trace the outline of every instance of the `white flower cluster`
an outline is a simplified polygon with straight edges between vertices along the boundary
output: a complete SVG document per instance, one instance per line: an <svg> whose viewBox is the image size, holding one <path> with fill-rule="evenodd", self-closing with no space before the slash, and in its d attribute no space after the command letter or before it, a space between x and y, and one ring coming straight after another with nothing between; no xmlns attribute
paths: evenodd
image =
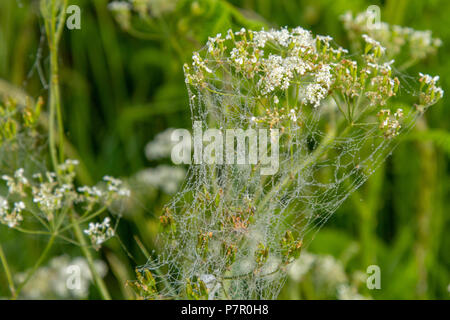
<svg viewBox="0 0 450 320"><path fill-rule="evenodd" d="M186 82L197 90L197 94L191 95L191 99L199 99L203 91L210 94L229 96L239 95L253 97L261 104L262 108L253 111L245 117L252 124L265 123L272 128L277 126L282 129L294 122L297 126L302 124L302 104L317 108L331 96L340 103L338 107L344 114L350 123L360 111L359 106L367 103L376 112L387 105L390 98L396 96L400 87L400 79L394 75L393 69L394 59L390 42L395 40L381 37L377 30L393 33L400 31L399 26L393 31L389 25L381 23L375 28L361 29L355 35L366 44L360 61L356 61L342 55L349 52L341 47L332 47L332 37L318 35L314 37L311 32L301 28L253 31L244 29L236 32L228 31L225 37L220 34L208 39L207 50L193 54L193 63L185 66ZM416 105L419 110L436 103L443 95L443 90L436 85L439 78L421 75L421 84L420 103ZM398 135L401 125L393 120L381 128L386 137L392 137ZM423 33L409 30L409 40L426 36ZM357 16L357 23L367 22L367 15ZM347 14L344 19L348 28L351 20ZM437 44L429 39L425 42ZM407 29L401 29L404 34Z"/></svg>
<svg viewBox="0 0 450 320"><path fill-rule="evenodd" d="M162 132L158 133L152 141L148 142L145 148L145 154L148 160L157 160L165 158L170 157L171 153L173 147L176 143L172 141L171 137L174 132L174 128L168 128Z"/></svg>
<svg viewBox="0 0 450 320"><path fill-rule="evenodd" d="M328 91L328 90L319 84L318 83L315 83L308 85L306 89L306 97L305 99L311 103L314 107L318 107L321 101L325 98Z"/></svg>
<svg viewBox="0 0 450 320"><path fill-rule="evenodd" d="M435 76L433 77L427 74L419 73L420 79L419 77L420 87L420 104L416 107L421 110L429 106L434 104L444 96L444 90L440 87L436 85L439 80L439 76Z"/></svg>
<svg viewBox="0 0 450 320"><path fill-rule="evenodd" d="M123 197L129 197L131 194L130 190L127 188L122 187L123 183L120 179L119 179L109 176L104 176L103 180L107 182L107 199L114 200L116 196Z"/></svg>
<svg viewBox="0 0 450 320"><path fill-rule="evenodd" d="M370 86L367 91L366 94L372 106L378 106L376 105L384 106L387 102L390 97L395 96L398 90L400 82L397 77L392 77L392 69L391 65L395 62L392 60L381 64L376 63L368 62L367 67L363 69L365 73L371 76L370 82ZM371 60L373 56L368 55L369 62Z"/></svg>
<svg viewBox="0 0 450 320"><path fill-rule="evenodd" d="M46 172L44 175L40 173L33 174L31 180L25 177L23 168L16 170L13 176L3 175L2 180L6 181L8 192L6 198L0 198L0 222L7 225L11 228L17 227L23 219L22 213L26 210L34 213L48 221L53 220L56 215L65 207L73 207L74 204L80 203L85 205L85 209L89 212L97 205L110 205L114 200L130 196L130 190L122 186L122 181L108 176L103 177L106 183L106 190L96 187L83 186L75 190L74 182L75 176L75 167L79 162L75 160L67 160L58 167L58 175L54 172ZM7 199L16 199L12 207ZM32 203L28 204L26 199L31 199ZM36 207L40 210L36 213Z"/></svg>
<svg viewBox="0 0 450 320"><path fill-rule="evenodd" d="M391 111L388 109L381 109L377 115L379 118L380 124L379 128L383 131L386 138L392 138L398 135L401 127L400 122L400 121L403 117L403 110L400 108L396 110L396 112L392 115L391 116Z"/></svg>
<svg viewBox="0 0 450 320"><path fill-rule="evenodd" d="M433 77L427 74L424 74L419 72L419 75L424 83L426 84L430 84L434 85L438 82L440 77L439 76L435 76Z"/></svg>
<svg viewBox="0 0 450 320"><path fill-rule="evenodd" d="M344 106L342 110L356 107L356 101L364 103L369 102L369 106L375 108L385 106L390 98L397 95L401 81L393 75L394 59L385 59L391 56L382 39L376 38L377 34L369 32L357 34L366 43L361 62L342 56L349 52L341 47L332 47L332 37L318 35L314 37L311 32L298 27L293 29L251 31L244 28L236 32L229 30L224 38L219 34L208 39L206 54L194 53L192 65L185 65L186 82L200 90L208 91L216 94L235 95L225 91L237 89L240 94L250 96L260 100L265 114L251 113L247 117L252 124L265 123L272 127L279 126L283 129L287 119L300 125L299 118L303 104L317 108L331 95L346 104L355 104L354 106ZM421 79L423 92L420 97L421 102L417 107L426 107L433 104L443 96L443 90L436 86L437 78L426 77L422 75ZM398 132L395 123L390 123L391 136ZM226 80L221 88L219 79L222 72ZM351 121L356 110L345 116ZM381 29L389 29L388 24L381 24ZM201 92L196 95L191 95L191 99L195 99Z"/></svg>
<svg viewBox="0 0 450 320"><path fill-rule="evenodd" d="M56 212L62 208L64 204L64 200L73 200L76 198L76 194L74 192L72 184L63 184L61 185L57 182L55 173L47 173L47 181L42 181L36 186L32 186L31 189L32 189L33 201L45 215L48 221L53 219ZM39 174L34 176L39 177Z"/></svg>
<svg viewBox="0 0 450 320"><path fill-rule="evenodd" d="M441 47L442 43L441 39L437 38L432 38L432 32L429 30L421 31L417 31L410 28L406 28L406 31L409 36L410 48L411 52L415 58L420 59L424 59L429 52L435 52L436 48Z"/></svg>
<svg viewBox="0 0 450 320"><path fill-rule="evenodd" d="M121 27L121 28L125 30L129 30L131 27L131 15L133 7L130 2L122 1L113 1L108 4L108 8L114 15L115 19Z"/></svg>
<svg viewBox="0 0 450 320"><path fill-rule="evenodd" d="M2 178L7 183L8 191L11 194L15 193L20 194L24 194L24 187L28 186L29 184L28 180L24 175L24 170L25 169L21 168L15 172L13 177L11 177L7 175L3 175Z"/></svg>
<svg viewBox="0 0 450 320"><path fill-rule="evenodd" d="M320 67L319 71L316 73L315 77L316 82L308 85L306 88L306 100L315 107L318 107L323 99L328 95L328 91L333 83L333 78L331 73L331 69L330 65L325 64Z"/></svg>
<svg viewBox="0 0 450 320"><path fill-rule="evenodd" d="M385 54L386 48L381 45L380 42L377 41L366 34L363 34L362 37L363 39L366 43L366 47L365 51L367 52L373 48L376 50L378 55L382 55Z"/></svg>
<svg viewBox="0 0 450 320"><path fill-rule="evenodd" d="M185 169L179 167L164 165L160 165L155 168L151 168L145 169L137 173L137 180L145 185L150 186L154 188L160 189L166 193L171 194L175 193L178 189L181 183L185 177L186 173Z"/></svg>
<svg viewBox="0 0 450 320"><path fill-rule="evenodd" d="M312 66L308 64L300 58L293 56L284 58L279 55L270 54L268 58L263 60L262 67L267 76L260 79L257 85L262 88L262 94L265 95L272 92L277 89L285 90L289 88L295 72L300 76L304 75L306 72L311 70Z"/></svg>
<svg viewBox="0 0 450 320"><path fill-rule="evenodd" d="M293 46L294 53L304 52L310 49L314 46L314 39L312 36L311 32L300 27L296 27L290 31L286 28L278 30L273 29L269 31L262 30L258 32L253 32L253 37L258 47L265 47L267 41L272 41L283 47ZM245 29L240 31L245 33Z"/></svg>
<svg viewBox="0 0 450 320"><path fill-rule="evenodd" d="M106 183L106 189L101 188L96 186L82 186L77 189L81 197L79 197L78 202L85 203L87 211L91 211L96 204L102 203L106 205L110 205L113 201L121 198L128 197L132 194L128 188L123 187L123 183L121 180L114 178L110 176L106 176L102 178Z"/></svg>
<svg viewBox="0 0 450 320"><path fill-rule="evenodd" d="M131 13L136 13L142 18L149 19L155 17L161 17L164 15L174 11L177 7L178 0L129 0L127 1L113 1L108 4L108 9L114 13L117 20L121 26L126 28L130 26Z"/></svg>
<svg viewBox="0 0 450 320"><path fill-rule="evenodd" d="M199 68L200 69L202 69L208 73L212 73L212 70L208 68L206 63L201 58L198 52L195 52L192 57L193 62L193 66L195 66Z"/></svg>
<svg viewBox="0 0 450 320"><path fill-rule="evenodd" d="M132 7L131 3L124 1L113 1L108 4L108 9L112 11L128 11L132 9Z"/></svg>
<svg viewBox="0 0 450 320"><path fill-rule="evenodd" d="M107 217L100 223L89 223L88 229L84 230L84 233L88 235L94 248L98 250L103 243L115 235L115 231L110 225L111 219Z"/></svg>
<svg viewBox="0 0 450 320"><path fill-rule="evenodd" d="M135 177L138 183L140 183L148 187L159 189L168 194L172 194L177 191L185 176L186 172L184 168L166 165L159 165L159 166L142 170L137 173ZM154 139L148 143L145 148L145 154L148 160L158 160L171 157L173 147L178 143L171 139L175 131L172 127L162 132L156 135ZM191 142L186 139L182 141L184 150L190 151L191 146ZM222 36L219 33L215 38L210 38L210 41L215 41Z"/></svg>
<svg viewBox="0 0 450 320"><path fill-rule="evenodd" d="M10 208L9 204L7 200L1 197L0 198L0 223L4 224L11 228L13 228L17 226L23 219L21 213L25 208L25 204L21 201L13 203L13 207L11 211Z"/></svg>
<svg viewBox="0 0 450 320"><path fill-rule="evenodd" d="M208 86L208 78L216 76L211 74L222 65L227 64L233 69L233 73L242 74L245 79L253 80L254 86L249 86L249 90L259 90L252 93L256 96L272 96L275 104L277 100L276 95L302 83L303 101L315 107L319 106L322 100L326 98L335 80L333 75L337 59L348 51L340 47L334 49L330 44L332 38L328 36L320 36L313 37L310 31L298 27L293 29L251 31L243 28L237 32L228 31L226 37L222 38L221 34L209 38L207 45L208 57L202 57L198 52L194 53L192 65L185 65L186 83L197 85L204 88Z"/></svg>
<svg viewBox="0 0 450 320"><path fill-rule="evenodd" d="M230 53L230 58L233 63L235 68L237 72L242 72L246 74L247 78L254 78L256 73L261 66L261 62L259 58L264 52L258 48L255 48L253 52L249 53L243 48L244 46L241 42L237 47L232 49Z"/></svg>

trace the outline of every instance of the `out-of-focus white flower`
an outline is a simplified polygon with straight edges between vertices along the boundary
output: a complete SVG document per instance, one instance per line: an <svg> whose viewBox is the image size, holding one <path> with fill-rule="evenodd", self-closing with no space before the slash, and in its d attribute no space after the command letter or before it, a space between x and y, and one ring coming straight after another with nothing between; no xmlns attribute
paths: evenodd
<svg viewBox="0 0 450 320"><path fill-rule="evenodd" d="M313 282L317 294L324 297L335 298L343 300L355 299L359 300L368 298L358 293L356 282L360 282L365 279L359 279L356 281L356 276L363 276L363 274L356 272L350 276L345 273L345 270L342 264L332 256L328 255L313 254L306 251L302 251L300 258L291 264L288 270L288 275L293 282L301 283L306 277Z"/></svg>
<svg viewBox="0 0 450 320"><path fill-rule="evenodd" d="M294 122L298 121L297 120L297 116L296 113L294 109L291 109L289 114L289 118Z"/></svg>
<svg viewBox="0 0 450 320"><path fill-rule="evenodd" d="M87 298L89 291L89 287L93 280L87 261L82 257L76 257L72 259L67 255L62 255L52 259L47 266L40 267L35 274L24 287L21 292L21 298L30 299L80 299ZM94 266L100 276L103 277L107 274L107 266L102 260L94 260ZM21 282L26 278L27 272L16 274L16 281ZM74 282L70 281L73 277L77 277Z"/></svg>
<svg viewBox="0 0 450 320"><path fill-rule="evenodd" d="M297 282L301 280L304 275L310 270L315 260L315 256L309 253L310 252L303 251L301 254L299 259L298 259L290 265L288 272L289 275L293 280Z"/></svg>
<svg viewBox="0 0 450 320"><path fill-rule="evenodd" d="M131 191L123 186L123 181L119 179L111 177L112 176L106 176L102 179L107 182L107 189L109 193L110 198L113 200L118 197L128 197L131 195Z"/></svg>
<svg viewBox="0 0 450 320"><path fill-rule="evenodd" d="M171 140L171 136L175 129L169 128L164 131L156 135L154 139L146 145L145 150L145 154L148 160L156 160L170 157L173 146L177 143Z"/></svg>
<svg viewBox="0 0 450 320"><path fill-rule="evenodd" d="M277 96L274 96L274 103L277 104L279 103L279 100Z"/></svg>
<svg viewBox="0 0 450 320"><path fill-rule="evenodd" d="M337 291L337 298L340 300L367 300L368 298L358 293L356 288L351 286L347 284L342 284L338 286Z"/></svg>
<svg viewBox="0 0 450 320"><path fill-rule="evenodd" d="M108 4L108 9L112 11L124 11L124 10L128 11L132 9L132 5L129 2L125 1L113 1Z"/></svg>
<svg viewBox="0 0 450 320"><path fill-rule="evenodd" d="M419 30L415 30L409 27L404 27L396 25L392 26L384 22L372 23L375 17L373 12L369 11L365 11L358 14L354 17L350 11L341 16L345 28L349 34L350 39L353 40L364 34L363 36L370 45L386 47L391 56L399 54L402 50L407 52L411 56L413 60L418 60L426 58L427 56L436 52L436 49L442 45L442 40L432 37L432 32L428 30L423 31Z"/></svg>
<svg viewBox="0 0 450 320"><path fill-rule="evenodd" d="M177 191L179 186L183 180L186 172L183 168L179 167L165 165L161 165L154 168L145 169L139 172L137 176L138 181L145 184L162 190L168 194L172 194Z"/></svg>

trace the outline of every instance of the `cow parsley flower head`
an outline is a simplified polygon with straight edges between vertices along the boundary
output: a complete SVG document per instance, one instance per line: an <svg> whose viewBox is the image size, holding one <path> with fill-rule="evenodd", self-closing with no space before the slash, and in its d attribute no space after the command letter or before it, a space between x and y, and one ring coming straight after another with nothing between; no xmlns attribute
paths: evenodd
<svg viewBox="0 0 450 320"><path fill-rule="evenodd" d="M109 217L106 217L101 223L95 222L97 223L90 222L88 229L84 230L84 233L88 235L94 248L98 250L104 242L111 238L115 235L115 231L110 224L111 221Z"/></svg>

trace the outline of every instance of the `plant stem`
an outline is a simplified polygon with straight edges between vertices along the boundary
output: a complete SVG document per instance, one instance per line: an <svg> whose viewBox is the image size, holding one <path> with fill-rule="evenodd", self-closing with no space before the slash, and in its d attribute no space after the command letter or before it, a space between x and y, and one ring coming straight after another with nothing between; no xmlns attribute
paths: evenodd
<svg viewBox="0 0 450 320"><path fill-rule="evenodd" d="M417 199L417 231L415 247L415 256L417 267L417 277L416 294L419 299L428 299L429 273L429 262L433 254L432 245L432 239L431 234L438 231L432 229L432 222L435 214L436 214L434 198L436 191L435 189L437 177L436 158L434 146L431 142L421 142L417 145L420 158L420 183L421 187ZM418 120L417 127L420 133L427 130L427 124L424 118Z"/></svg>
<svg viewBox="0 0 450 320"><path fill-rule="evenodd" d="M15 295L15 288L11 273L2 247L0 243L0 259L4 268L9 287L13 298Z"/></svg>
<svg viewBox="0 0 450 320"><path fill-rule="evenodd" d="M80 244L81 244L81 248L82 252L86 259L93 278L101 295L104 300L111 300L111 297L105 284L95 267L93 258L91 253L89 250L88 245L84 236L76 219L72 213L71 217L75 236Z"/></svg>
<svg viewBox="0 0 450 320"><path fill-rule="evenodd" d="M229 295L225 287L225 285L223 281L220 281L221 286L224 293L225 297L227 300L231 300Z"/></svg>
<svg viewBox="0 0 450 320"><path fill-rule="evenodd" d="M15 292L14 296L13 294L13 299L17 299L21 291L26 284L31 278L39 267L44 261L50 250L53 245L56 234L52 234L44 250L35 264L32 269L28 272L26 277L25 279L19 286Z"/></svg>
<svg viewBox="0 0 450 320"><path fill-rule="evenodd" d="M244 279L255 275L253 271L250 271L250 272L243 274L238 275L224 276L221 281L226 280L235 280ZM259 275L261 277L267 277L272 275L282 270L279 264L276 269L270 272L265 274Z"/></svg>
<svg viewBox="0 0 450 320"><path fill-rule="evenodd" d="M64 227L59 231L62 232L63 232L69 229L74 228L72 227L76 224L78 225L88 221L94 218L102 213L107 210L107 207L105 206L95 212L87 216L86 215L82 215L79 220Z"/></svg>
<svg viewBox="0 0 450 320"><path fill-rule="evenodd" d="M45 25L50 53L50 71L51 77L50 82L49 107L50 111L49 122L49 145L52 163L55 171L57 171L58 159L56 150L55 131L55 118L57 116L59 137L59 162L64 162L64 133L60 98L58 58L58 47L64 25L67 4L67 0L64 1L59 10L59 12L54 0L51 1L51 17L45 21Z"/></svg>

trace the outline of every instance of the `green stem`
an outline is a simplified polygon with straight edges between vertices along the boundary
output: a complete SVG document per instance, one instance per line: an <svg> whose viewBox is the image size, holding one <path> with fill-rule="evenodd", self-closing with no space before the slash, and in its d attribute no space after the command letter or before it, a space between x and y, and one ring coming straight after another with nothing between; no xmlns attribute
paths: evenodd
<svg viewBox="0 0 450 320"><path fill-rule="evenodd" d="M224 293L225 297L227 300L231 300L229 295L225 287L225 285L223 281L220 281L221 286Z"/></svg>
<svg viewBox="0 0 450 320"><path fill-rule="evenodd" d="M13 294L13 299L17 299L20 293L23 288L28 282L32 277L41 264L43 263L53 245L56 234L52 234L44 250L35 264L32 269L28 272L26 277L25 279L19 286L15 292L14 296Z"/></svg>
<svg viewBox="0 0 450 320"><path fill-rule="evenodd" d="M9 287L13 298L15 295L15 288L11 273L8 265L7 260L2 247L0 243L0 259L4 268Z"/></svg>
<svg viewBox="0 0 450 320"><path fill-rule="evenodd" d="M45 25L50 53L50 69L51 77L50 81L49 106L50 111L49 120L49 145L52 163L55 171L57 171L58 161L56 147L55 130L55 119L56 117L58 122L59 144L59 162L64 162L64 133L61 107L59 83L58 52L58 47L64 25L67 4L67 0L65 0L59 9L59 12L54 0L51 1L51 17L45 21Z"/></svg>
<svg viewBox="0 0 450 320"><path fill-rule="evenodd" d="M88 245L81 230L79 225L76 220L73 213L71 217L75 236L80 244L82 252L86 259L93 278L101 295L104 300L111 300L111 297L105 284L94 265L94 260L90 251L89 250Z"/></svg>
<svg viewBox="0 0 450 320"><path fill-rule="evenodd" d="M50 232L38 230L31 230L19 227L15 226L17 227L13 227L15 228L13 229L26 234L41 235L51 235L52 233Z"/></svg>
<svg viewBox="0 0 450 320"><path fill-rule="evenodd" d="M415 248L415 255L417 266L417 277L416 294L419 299L427 299L429 292L429 263L432 258L433 253L432 246L432 235L437 231L432 228L433 219L436 213L434 200L436 192L437 178L436 158L434 146L431 142L421 142L417 144L420 160L420 180L421 190L417 198L417 230ZM417 127L420 133L427 130L427 124L424 118L418 120Z"/></svg>
<svg viewBox="0 0 450 320"><path fill-rule="evenodd" d="M52 163L55 171L57 172L58 164L64 162L64 131L59 84L58 51L58 47L64 25L68 0L64 0L61 6L57 6L54 0L51 1L51 17L45 21L45 25L50 53L50 68L51 78L50 82L49 107L50 111L49 120L49 145ZM73 229L76 237L81 246L81 249L88 263L91 273L103 299L110 300L111 298L105 284L95 268L93 258L89 249L78 222L72 214ZM55 133L55 119L58 123L59 149L59 153L57 156ZM52 235L49 244L44 252L45 255L54 240L55 235ZM33 273L41 261L35 265ZM28 276L26 280L19 289L28 281Z"/></svg>
<svg viewBox="0 0 450 320"><path fill-rule="evenodd" d="M105 206L95 212L87 216L85 214L81 216L79 220L64 227L59 231L62 232L63 232L74 227L75 224L79 225L92 219L99 215L107 210L107 207Z"/></svg>

